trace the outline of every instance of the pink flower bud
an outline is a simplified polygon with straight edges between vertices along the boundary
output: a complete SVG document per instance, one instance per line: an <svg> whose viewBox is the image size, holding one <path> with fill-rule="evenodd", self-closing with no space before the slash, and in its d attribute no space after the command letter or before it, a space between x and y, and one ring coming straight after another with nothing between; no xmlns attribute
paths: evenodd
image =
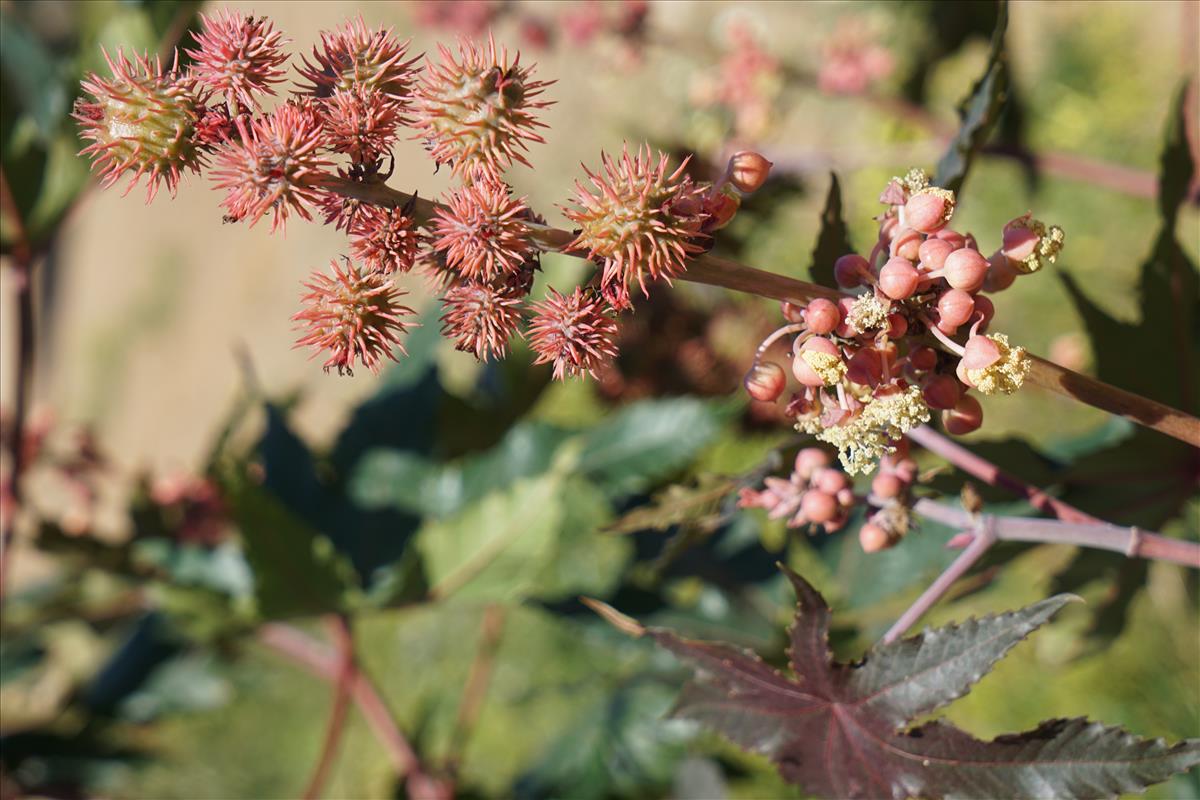
<svg viewBox="0 0 1200 800"><path fill-rule="evenodd" d="M887 319L888 323L887 335L893 340L903 338L908 329L908 321L901 313L893 313L888 315Z"/></svg>
<svg viewBox="0 0 1200 800"><path fill-rule="evenodd" d="M901 458L894 467L894 473L904 482L910 484L915 480L917 473L917 465L915 461L910 458Z"/></svg>
<svg viewBox="0 0 1200 800"><path fill-rule="evenodd" d="M770 169L774 164L758 153L751 151L742 151L735 154L730 158L727 169L730 181L738 190L747 193L753 192L760 188L767 179Z"/></svg>
<svg viewBox="0 0 1200 800"><path fill-rule="evenodd" d="M974 298L966 292L960 289L955 288L944 291L937 301L937 307L940 323L952 328L956 328L969 320L974 310Z"/></svg>
<svg viewBox="0 0 1200 800"><path fill-rule="evenodd" d="M872 494L882 498L889 499L897 497L904 491L905 484L896 474L880 472L872 481L871 488Z"/></svg>
<svg viewBox="0 0 1200 800"><path fill-rule="evenodd" d="M781 313L786 320L791 323L799 323L804 322L804 307L787 301L781 301L780 306Z"/></svg>
<svg viewBox="0 0 1200 800"><path fill-rule="evenodd" d="M913 369L920 371L927 371L933 369L937 363L937 353L933 348L925 346L917 346L910 351L909 358L909 362Z"/></svg>
<svg viewBox="0 0 1200 800"><path fill-rule="evenodd" d="M836 496L839 504L844 508L848 508L854 505L855 501L854 493L851 488L846 488L839 490Z"/></svg>
<svg viewBox="0 0 1200 800"><path fill-rule="evenodd" d="M970 337L965 346L965 351L961 361L964 369L969 370L980 370L985 369L1000 360L1001 354L997 345L990 337L977 335Z"/></svg>
<svg viewBox="0 0 1200 800"><path fill-rule="evenodd" d="M1041 238L1037 232L1028 227L1010 223L1004 227L1001 251L1006 257L1018 261L1023 261L1032 255Z"/></svg>
<svg viewBox="0 0 1200 800"><path fill-rule="evenodd" d="M827 452L819 448L808 447L800 450L797 454L794 464L794 471L802 480L807 480L818 470L828 466L831 462L831 457Z"/></svg>
<svg viewBox="0 0 1200 800"><path fill-rule="evenodd" d="M830 495L836 495L843 490L849 487L849 480L845 473L837 469L827 468L814 473L814 484L817 489Z"/></svg>
<svg viewBox="0 0 1200 800"><path fill-rule="evenodd" d="M910 197L905 206L905 220L908 226L917 231L927 234L933 233L946 225L954 209L953 195L943 190L921 191Z"/></svg>
<svg viewBox="0 0 1200 800"><path fill-rule="evenodd" d="M898 257L914 261L919 257L919 248L923 238L921 234L910 228L904 228L897 231L891 241L889 248L889 256Z"/></svg>
<svg viewBox="0 0 1200 800"><path fill-rule="evenodd" d="M876 388L882 380L882 362L879 352L873 348L864 347L852 356L847 365L846 376L851 382Z"/></svg>
<svg viewBox="0 0 1200 800"><path fill-rule="evenodd" d="M831 340L818 336L814 336L804 341L799 348L793 348L794 356L792 363L792 370L796 380L806 386L817 388L825 386L826 382L800 354L806 351L813 351L835 356L841 361L841 355L837 347Z"/></svg>
<svg viewBox="0 0 1200 800"><path fill-rule="evenodd" d="M936 238L930 238L922 242L919 248L919 259L921 268L928 272L942 269L947 257L955 248L947 241Z"/></svg>
<svg viewBox="0 0 1200 800"><path fill-rule="evenodd" d="M974 292L981 288L989 267L989 263L977 250L962 248L949 254L944 263L944 276L947 282L952 288L970 292Z"/></svg>
<svg viewBox="0 0 1200 800"><path fill-rule="evenodd" d="M932 377L925 386L922 393L925 401L931 408L943 410L954 408L960 400L962 392L959 382L952 377L940 374Z"/></svg>
<svg viewBox="0 0 1200 800"><path fill-rule="evenodd" d="M781 396L786 386L786 376L783 370L778 364L771 362L760 362L753 365L744 377L743 384L746 390L754 400L765 402L774 402Z"/></svg>
<svg viewBox="0 0 1200 800"><path fill-rule="evenodd" d="M837 501L833 496L822 491L814 490L809 490L803 496L801 503L801 510L806 518L814 524L821 524L831 520L837 515L838 509Z"/></svg>
<svg viewBox="0 0 1200 800"><path fill-rule="evenodd" d="M947 432L953 435L962 435L978 429L982 423L982 409L977 399L968 394L964 394L954 409L942 411L942 422Z"/></svg>
<svg viewBox="0 0 1200 800"><path fill-rule="evenodd" d="M880 525L868 522L863 525L859 532L860 545L865 553L877 552L891 547L894 543L889 535Z"/></svg>
<svg viewBox="0 0 1200 800"><path fill-rule="evenodd" d="M848 254L837 259L834 266L835 279L838 285L843 288L855 288L861 284L863 275L870 273L870 266L866 259L856 254Z"/></svg>
<svg viewBox="0 0 1200 800"><path fill-rule="evenodd" d="M910 261L904 258L893 257L881 269L879 279L879 287L890 299L901 300L911 297L915 291L920 279L919 273Z"/></svg>
<svg viewBox="0 0 1200 800"><path fill-rule="evenodd" d="M842 310L833 301L823 298L818 298L809 302L804 311L804 320L809 330L817 334L824 335L833 332L842 321L843 316Z"/></svg>
<svg viewBox="0 0 1200 800"><path fill-rule="evenodd" d="M966 245L966 237L962 234L949 229L943 229L935 234L936 239L945 241L950 244L954 250L960 249Z"/></svg>
<svg viewBox="0 0 1200 800"><path fill-rule="evenodd" d="M989 269L985 279L983 289L989 292L1003 291L1013 284L1018 273L1011 265L1008 258L1003 252L998 250L989 260Z"/></svg>

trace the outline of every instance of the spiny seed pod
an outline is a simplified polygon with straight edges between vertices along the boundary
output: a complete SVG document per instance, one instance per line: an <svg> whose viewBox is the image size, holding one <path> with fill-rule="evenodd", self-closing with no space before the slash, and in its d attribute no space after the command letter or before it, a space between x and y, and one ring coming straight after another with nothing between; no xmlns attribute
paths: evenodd
<svg viewBox="0 0 1200 800"><path fill-rule="evenodd" d="M537 355L536 364L553 363L553 378L560 380L584 374L595 376L594 370L616 355L615 339L617 331L616 321L608 314L604 299L591 290L578 287L571 294L565 297L550 287L545 300L532 306L535 315L529 327L529 345Z"/></svg>
<svg viewBox="0 0 1200 800"><path fill-rule="evenodd" d="M228 193L222 203L232 221L251 219L251 226L268 213L272 213L272 231L281 226L293 211L308 221L312 219L307 207L319 204L321 200L320 183L325 169L333 164L321 155L324 135L319 113L311 104L291 102L275 109L270 115L247 121L248 117L240 115L235 122L240 137L226 143L218 153L212 177Z"/></svg>
<svg viewBox="0 0 1200 800"><path fill-rule="evenodd" d="M371 165L390 153L397 138L397 127L404 121L398 106L381 93L356 87L346 90L338 89L320 105L329 150L346 154L357 164Z"/></svg>
<svg viewBox="0 0 1200 800"><path fill-rule="evenodd" d="M536 130L547 126L535 119L534 112L551 104L536 99L550 82L532 80L532 68L521 67L519 53L510 64L507 49L498 50L490 35L486 50L466 40L460 44L458 60L446 47L439 45L441 64L430 62L417 94L416 123L436 162L449 164L456 175L467 175L480 168L498 176L514 162L530 165L523 155L528 142L545 142Z"/></svg>
<svg viewBox="0 0 1200 800"><path fill-rule="evenodd" d="M435 225L435 249L445 254L447 266L470 280L490 281L502 275L516 273L534 251L528 223L529 210L524 198L514 198L504 182L485 177L455 191L447 198L447 207L437 209Z"/></svg>
<svg viewBox="0 0 1200 800"><path fill-rule="evenodd" d="M740 151L732 156L728 162L727 171L730 183L738 190L747 193L752 193L761 187L766 181L773 163L757 152L749 151Z"/></svg>
<svg viewBox="0 0 1200 800"><path fill-rule="evenodd" d="M357 361L377 375L383 356L394 361L393 346L406 353L398 338L412 325L402 319L414 313L412 309L399 305L397 301L404 294L380 273L363 271L346 259L344 270L336 261L331 262L332 276L315 272L304 286L309 290L302 298L304 309L291 318L304 333L294 346L313 348L316 354L328 351L330 355L323 365L325 370L336 367L339 374L352 374Z"/></svg>
<svg viewBox="0 0 1200 800"><path fill-rule="evenodd" d="M507 355L508 343L520 324L522 294L512 287L465 281L448 289L444 295L443 334L456 341L456 349L474 354L478 360L485 361L494 358L503 358Z"/></svg>
<svg viewBox="0 0 1200 800"><path fill-rule="evenodd" d="M104 56L112 73L111 80L92 73L81 84L83 90L93 96L93 100L76 99L72 116L81 124L81 137L93 142L80 152L92 157L92 168L100 177L101 186L109 188L126 172L133 173L125 193L130 192L144 174L147 178L147 202L152 201L162 183L173 196L184 170L199 172L205 161L205 155L195 138L203 104L197 94L192 80L179 74L174 64L170 71L164 72L158 59L135 55L132 63L119 49L115 60L105 51Z"/></svg>
<svg viewBox="0 0 1200 800"><path fill-rule="evenodd" d="M359 209L350 228L352 250L355 256L365 262L371 270L387 274L410 271L414 265L425 239L418 228L411 208L401 207L388 208L368 205Z"/></svg>
<svg viewBox="0 0 1200 800"><path fill-rule="evenodd" d="M635 283L648 295L646 280L663 278L668 281L683 271L687 257L702 250L693 240L699 235L704 221L701 211L704 188L693 183L684 173L686 161L672 173L667 173L668 157L660 152L655 160L647 144L632 158L626 146L619 160L602 153L603 174L598 175L584 168L594 188L594 192L576 181L575 202L580 208L564 208L565 215L581 229L567 248L587 250L590 258L604 260L602 283L606 286L618 285L627 292Z"/></svg>
<svg viewBox="0 0 1200 800"><path fill-rule="evenodd" d="M419 57L405 61L409 42L398 41L391 28L372 30L360 16L357 20L349 21L334 31L321 33L321 49L313 48L314 63L304 59L304 66L298 71L312 83L302 89L305 93L317 98L332 97L336 89L346 91L357 88L370 92L381 93L403 108L408 102L416 72L413 68Z"/></svg>
<svg viewBox="0 0 1200 800"><path fill-rule="evenodd" d="M786 376L782 368L778 364L771 362L757 362L752 366L743 379L743 385L747 392L753 399L763 402L774 402L781 396L786 386Z"/></svg>
<svg viewBox="0 0 1200 800"><path fill-rule="evenodd" d="M285 70L280 67L290 58L281 48L287 41L266 17L247 16L237 12L219 11L211 16L200 15L201 31L192 35L199 48L185 51L192 60L191 73L199 83L217 94L224 95L230 104L238 104L251 109L260 108L257 95L261 93L275 95L272 85L284 81Z"/></svg>

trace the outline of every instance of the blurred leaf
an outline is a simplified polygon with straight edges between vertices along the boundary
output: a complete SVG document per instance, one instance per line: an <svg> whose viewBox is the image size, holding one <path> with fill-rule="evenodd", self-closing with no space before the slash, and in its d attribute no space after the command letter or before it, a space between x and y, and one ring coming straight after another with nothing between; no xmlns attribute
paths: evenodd
<svg viewBox="0 0 1200 800"><path fill-rule="evenodd" d="M151 673L141 686L123 698L118 709L121 716L135 722L144 723L168 714L185 713L209 710L222 706L231 699L231 688L228 682L216 672L213 656L191 653L165 662Z"/></svg>
<svg viewBox="0 0 1200 800"><path fill-rule="evenodd" d="M835 172L830 172L830 186L820 219L821 225L814 248L809 272L811 280L818 284L831 287L837 286L834 276L834 263L842 256L855 252L849 238L849 232L843 218L843 205L839 180Z"/></svg>
<svg viewBox="0 0 1200 800"><path fill-rule="evenodd" d="M579 591L581 586L602 586L621 569L623 545L615 548L596 533L610 513L607 503L589 484L553 473L536 478L519 480L507 490L496 491L446 520L427 523L417 535L417 545L423 555L434 597L452 595L471 599L506 600L527 596L552 597Z"/></svg>
<svg viewBox="0 0 1200 800"><path fill-rule="evenodd" d="M1200 342L1200 319L1195 298L1200 297L1200 277L1175 236L1177 218L1195 167L1187 144L1184 110L1185 87L1178 92L1169 117L1161 163L1159 204L1163 222L1152 253L1142 267L1140 286L1140 321L1129 325L1108 315L1088 298L1071 276L1059 273L1087 328L1096 362L1096 376L1101 380L1195 414L1200 408L1200 369L1195 358ZM1195 477L1200 467L1200 453L1188 445L1139 425L1130 436L1077 461L1066 473L1066 500L1108 521L1157 530L1176 517L1197 491ZM1084 551L1060 577L1056 586L1070 591L1102 575L1115 580L1114 592L1098 609L1092 633L1104 642L1122 630L1130 601L1146 582L1147 563L1095 551ZM1146 353L1163 353L1162 360L1147 362Z"/></svg>
<svg viewBox="0 0 1200 800"><path fill-rule="evenodd" d="M685 465L718 434L720 416L713 404L690 398L673 398L663 400L643 401L621 409L584 434L578 469L613 495L629 494L643 490Z"/></svg>
<svg viewBox="0 0 1200 800"><path fill-rule="evenodd" d="M423 456L393 449L374 449L366 453L350 477L348 491L355 501L366 508L390 507L426 516L442 517L451 514L520 478L537 476L548 469L559 446L571 434L558 428L538 422L523 422L513 427L497 445L482 455L469 456L447 465L440 465Z"/></svg>
<svg viewBox="0 0 1200 800"><path fill-rule="evenodd" d="M960 192L973 158L996 126L1007 101L1009 78L1005 41L1008 16L1008 0L999 0L997 19L985 72L958 108L961 121L958 133L938 163L933 184L956 192Z"/></svg>
<svg viewBox="0 0 1200 800"><path fill-rule="evenodd" d="M561 737L545 754L536 766L517 781L514 794L521 799L569 797L579 800L600 800L613 797L640 797L657 796L669 787L677 765L686 754L686 745L693 737L692 726L680 721L662 720L670 709L674 690L664 684L644 682L621 687L580 711Z"/></svg>
<svg viewBox="0 0 1200 800"><path fill-rule="evenodd" d="M152 612L140 617L125 640L91 682L84 695L84 701L90 709L103 713L111 713L132 694L141 688L151 673L160 665L178 653L182 643L162 614Z"/></svg>
<svg viewBox="0 0 1200 800"><path fill-rule="evenodd" d="M54 58L25 26L10 13L5 13L0 28L0 65L3 69L3 83L10 93L6 102L16 102L36 123L39 143L47 149L68 113L68 97L64 77Z"/></svg>
<svg viewBox="0 0 1200 800"><path fill-rule="evenodd" d="M1138 740L1119 728L1107 728L1083 719L1046 721L1033 730L984 742L940 720L905 731L908 723L967 693L980 676L1070 599L1061 595L1017 611L926 631L916 637L872 648L859 664L834 663L828 648L830 612L822 597L802 578L788 571L798 599L788 656L797 679L792 679L765 665L755 654L718 643L685 640L664 629L645 630L656 643L692 665L697 675L685 688L673 713L713 728L743 748L770 757L785 779L820 797L956 797L1049 796L1065 798L1096 798L1140 790L1200 763L1200 739L1169 747L1159 741Z"/></svg>
<svg viewBox="0 0 1200 800"><path fill-rule="evenodd" d="M345 607L348 595L354 583L352 567L340 557L331 542L306 524L264 489L248 482L243 476L226 480L225 492L242 536L247 560L254 571L255 596L260 615L268 619L325 613Z"/></svg>
<svg viewBox="0 0 1200 800"><path fill-rule="evenodd" d="M674 526L681 525L697 528L702 531L713 531L728 519L722 508L723 503L737 487L737 481L729 477L702 473L691 485L672 485L656 494L649 503L626 513L605 528L605 532L612 534L627 534L646 530L665 531Z"/></svg>

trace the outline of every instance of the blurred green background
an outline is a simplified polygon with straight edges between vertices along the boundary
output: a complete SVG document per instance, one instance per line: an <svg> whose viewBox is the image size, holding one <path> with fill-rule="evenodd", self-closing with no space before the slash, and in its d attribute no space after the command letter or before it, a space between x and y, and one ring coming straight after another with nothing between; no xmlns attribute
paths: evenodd
<svg viewBox="0 0 1200 800"><path fill-rule="evenodd" d="M322 613L349 613L360 657L426 765L452 776L461 797L797 797L766 764L665 715L685 675L673 659L611 630L575 600L585 593L651 623L751 647L780 663L792 600L773 563L785 559L822 590L834 608L837 654L857 657L954 556L941 548L949 531L927 525L884 554L863 555L851 527L813 540L731 506L727 492L787 463L798 442L776 414L748 408L738 387L756 344L777 320L776 304L683 283L641 305L623 328L619 379L553 384L521 348L504 364L482 367L437 336L437 301L417 276L405 280L425 323L409 341L410 358L381 376L329 377L291 343L300 279L347 250L343 233L318 225L290 224L286 236L224 224L207 180L187 179L174 201L90 190L69 110L81 75L102 65L100 46L153 50L185 36L199 5L185 2L0 2L4 170L29 231L42 250L33 424L46 438L32 469L5 601L0 659L0 796L265 798L301 795L322 745L332 690L262 642L260 624L285 620L322 639ZM218 5L271 16L301 54L347 17L395 27L420 52L489 27L550 80L547 143L509 177L534 208L560 227L571 181L626 139L693 154L700 178L734 146L755 146L778 167L718 241L718 253L807 280L832 170L838 173L851 241L868 251L882 186L914 164L932 169L958 123L955 108L986 68L996 6L989 2L650 2L642 29L620 32L621 3L236 3ZM1164 226L1155 199L1165 132L1185 77L1197 78L1198 4L1178 2L1020 2L1012 5L1006 43L1013 91L1003 120L967 179L954 223L991 252L1005 222L1028 211L1068 232L1059 264L996 296L996 328L1036 353L1196 413L1195 386L1175 358L1188 350L1152 322L1198 301L1146 269ZM931 624L1017 607L1064 589L1084 595L944 715L980 737L1025 729L1048 717L1085 715L1168 740L1200 735L1200 641L1195 574L1069 548L1002 546L928 619ZM967 438L990 458L1103 518L1194 539L1200 534L1195 451L1030 388L1013 397L987 398L983 430ZM404 797L388 757L353 708L325 797ZM673 484L704 488L692 522L619 536L600 530ZM858 92L833 93L820 74L834 47L877 47L889 63ZM746 36L770 66L752 82L750 119L711 99ZM447 188L414 140L400 143L392 185L432 197ZM13 271L1 272L3 407L12 408L15 328ZM463 690L481 650L493 666L475 721L460 725ZM1200 247L1200 212L1185 201L1173 235L1192 264ZM548 255L534 294L583 276L579 262ZM1196 773L1150 790L1158 798L1200 797ZM1032 513L999 492L984 495L996 513ZM929 487L953 497L963 478L942 470ZM609 23L585 42L577 31L598 14ZM544 48L530 41L535 22L552 36ZM0 233L8 253L15 234L7 215Z"/></svg>

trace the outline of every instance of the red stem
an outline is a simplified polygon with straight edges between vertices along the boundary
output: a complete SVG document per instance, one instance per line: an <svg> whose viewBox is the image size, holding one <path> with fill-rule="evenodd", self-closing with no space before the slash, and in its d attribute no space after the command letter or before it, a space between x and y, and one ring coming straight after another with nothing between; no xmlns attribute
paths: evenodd
<svg viewBox="0 0 1200 800"><path fill-rule="evenodd" d="M355 661L353 641L348 619L342 615L334 615L330 621L331 636L336 644L339 660L330 715L318 760L303 795L306 800L315 800L319 797L332 769L344 730L351 697L351 689L355 674Z"/></svg>
<svg viewBox="0 0 1200 800"><path fill-rule="evenodd" d="M1101 523L1099 519L1047 494L1040 489L1025 482L926 426L918 426L906 434L909 439L945 459L958 468L990 485L1006 489L1024 498L1034 507L1041 511L1052 514L1064 521L1086 523Z"/></svg>

